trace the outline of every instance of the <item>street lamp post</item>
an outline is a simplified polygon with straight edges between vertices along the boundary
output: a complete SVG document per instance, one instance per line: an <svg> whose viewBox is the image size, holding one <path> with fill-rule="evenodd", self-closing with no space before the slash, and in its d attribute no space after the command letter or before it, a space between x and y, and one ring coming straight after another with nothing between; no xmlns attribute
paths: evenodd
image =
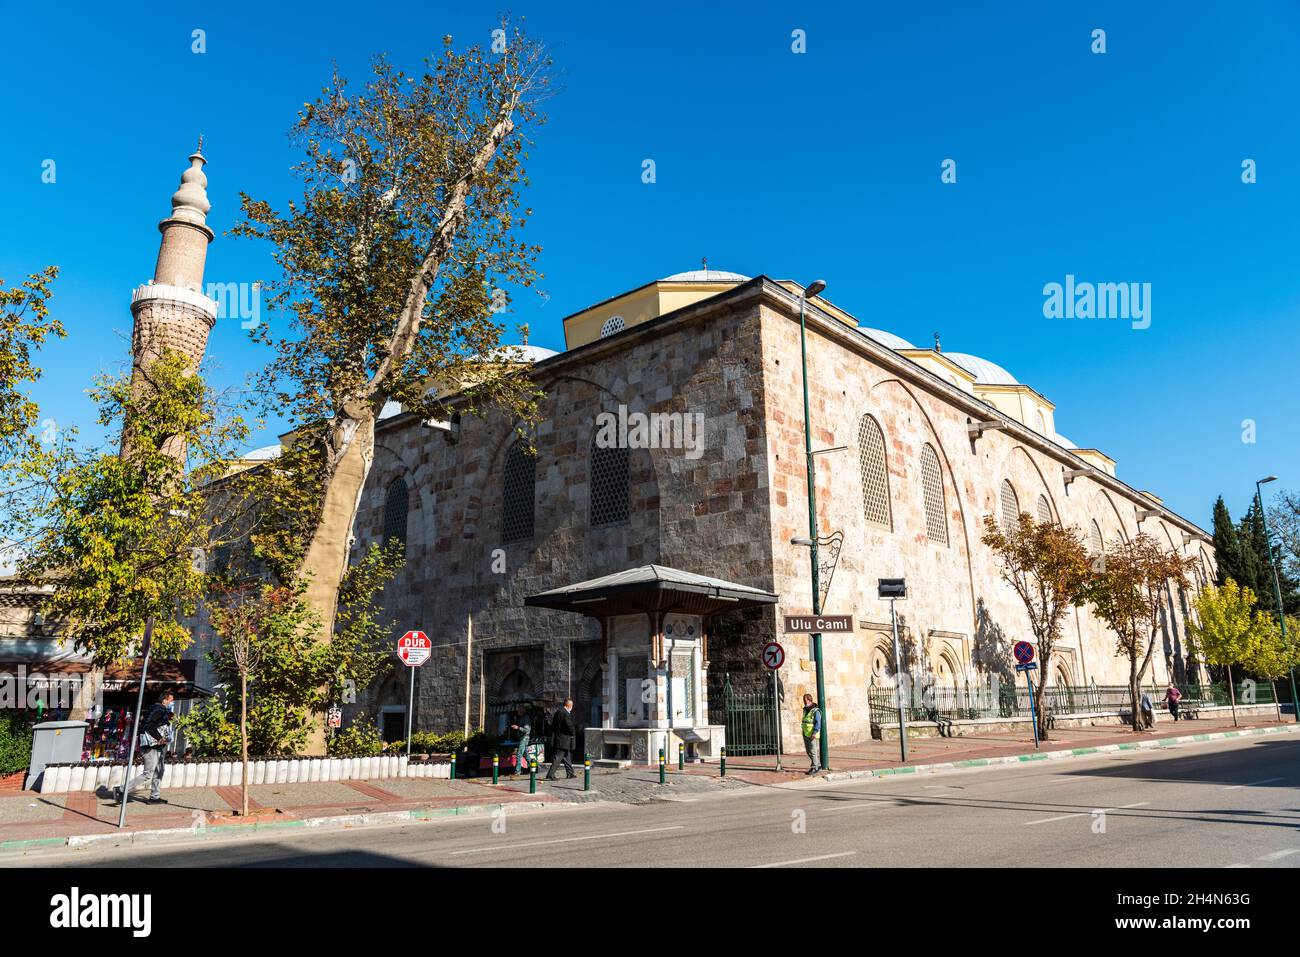
<svg viewBox="0 0 1300 957"><path fill-rule="evenodd" d="M1279 574L1274 559L1268 522L1262 500L1262 485L1277 480L1276 476L1271 475L1256 482L1256 501L1264 528L1266 549L1272 574L1281 635L1284 643L1286 638L1286 617L1283 608ZM1300 723L1300 702L1297 698L1294 666L1289 672L1293 713L1296 721Z"/></svg>
<svg viewBox="0 0 1300 957"><path fill-rule="evenodd" d="M819 535L816 514L815 479L815 463L812 446L807 356L805 310L808 297L817 295L826 288L824 280L815 280L800 292L799 311L804 412L805 416L805 444L807 477L812 599L812 612L814 617L821 614L818 544ZM820 742L820 767L829 770L828 720L821 633L812 633L813 653L816 672L818 706L822 712L822 724Z"/></svg>

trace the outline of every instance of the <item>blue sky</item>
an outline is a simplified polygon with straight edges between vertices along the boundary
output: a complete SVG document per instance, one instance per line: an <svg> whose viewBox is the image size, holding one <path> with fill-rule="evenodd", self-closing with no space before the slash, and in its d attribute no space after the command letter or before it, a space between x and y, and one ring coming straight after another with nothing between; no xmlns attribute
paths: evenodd
<svg viewBox="0 0 1300 957"><path fill-rule="evenodd" d="M1059 431L1118 460L1120 477L1204 525L1220 492L1238 515L1264 473L1300 489L1295 360L1300 342L1300 287L1294 231L1300 219L1300 138L1294 105L1300 92L1300 4L1072 3L880 5L788 3L513 5L553 50L562 86L533 152L530 238L542 244L545 298L521 295L511 320L531 323L534 344L561 348L563 315L645 281L699 265L800 280L827 279L827 296L860 319L926 346L938 330L946 350L977 353L1000 364L1056 402ZM327 78L332 60L356 81L381 50L409 69L448 32L460 43L488 42L496 5L387 3L227 4L219 13L185 5L10 7L0 39L0 275L10 282L50 262L63 267L55 305L71 335L48 349L38 400L55 421L90 426L94 413L83 391L95 370L119 368L127 349L130 289L151 276L161 219L198 133L205 135L216 242L208 253L208 281L245 282L268 273L265 250L221 235L234 223L240 189L281 204L296 193L285 129ZM1096 282L1150 282L1152 325L1140 331L1123 321L1044 319L1042 286L1069 275ZM215 329L207 350L219 384L235 384L266 359L232 320ZM1258 183L1241 183L1241 162L1256 160ZM956 160L957 183L940 183L941 162ZM192 30L206 30L207 53L191 53ZM41 183L41 162L57 161L57 183ZM792 53L792 30L806 30L807 53ZM1106 30L1106 54L1090 52L1095 28ZM640 181L645 158L656 161L657 183ZM1256 442L1242 442L1244 419L1256 422Z"/></svg>

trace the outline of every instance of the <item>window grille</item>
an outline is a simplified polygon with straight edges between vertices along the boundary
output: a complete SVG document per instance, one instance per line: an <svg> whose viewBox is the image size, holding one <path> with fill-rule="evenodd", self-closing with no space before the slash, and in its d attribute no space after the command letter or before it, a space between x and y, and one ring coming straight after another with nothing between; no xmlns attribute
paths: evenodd
<svg viewBox="0 0 1300 957"><path fill-rule="evenodd" d="M892 529L885 444L883 434L877 421L871 415L864 415L860 422L858 437L864 516L868 523L887 529Z"/></svg>
<svg viewBox="0 0 1300 957"><path fill-rule="evenodd" d="M930 541L945 545L949 543L941 469L937 454L931 445L927 443L923 447L921 453L921 466L927 535Z"/></svg>
<svg viewBox="0 0 1300 957"><path fill-rule="evenodd" d="M620 524L629 520L629 450L625 447L601 448L593 437L590 460L590 524L594 527Z"/></svg>
<svg viewBox="0 0 1300 957"><path fill-rule="evenodd" d="M502 482L502 540L506 543L528 540L533 537L534 529L536 471L536 458L528 449L525 443L521 440L515 442L507 453L504 464Z"/></svg>

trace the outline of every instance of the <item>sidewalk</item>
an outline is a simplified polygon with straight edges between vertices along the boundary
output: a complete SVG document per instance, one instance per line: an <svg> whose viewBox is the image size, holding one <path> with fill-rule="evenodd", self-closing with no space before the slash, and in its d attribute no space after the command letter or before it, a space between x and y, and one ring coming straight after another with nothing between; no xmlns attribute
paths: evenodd
<svg viewBox="0 0 1300 957"><path fill-rule="evenodd" d="M684 773L670 763L667 788L658 784L658 768L592 769L591 791L584 792L581 766L575 778L546 783L539 774L537 793L529 794L527 777L503 777L495 788L489 779L407 779L260 785L250 787L250 818L243 819L234 812L240 805L239 786L164 790L168 804L150 805L135 801L128 806L126 832L117 831L118 808L107 794L86 792L47 794L28 792L0 795L0 856L48 845L77 844L101 840L149 840L238 833L247 830L398 823L471 813L489 813L506 804L524 807L561 806L600 801L631 804L694 799L703 795L806 780L807 756L800 753L782 755L783 771L776 771L774 756L729 759L725 779L716 764L688 765ZM1286 734L1300 732L1300 724L1252 717L1234 728L1230 720L1162 721L1153 732L1138 734L1114 726L1059 729L1037 752L1021 732L909 740L907 765L900 763L898 741L874 741L832 748L830 779L886 774L1078 756L1100 750L1158 747L1174 738L1203 739L1241 734Z"/></svg>
<svg viewBox="0 0 1300 957"><path fill-rule="evenodd" d="M482 780L388 779L373 782L357 781L260 785L250 786L250 815L246 820L236 814L241 805L240 786L167 789L162 793L168 804L152 805L133 800L128 806L126 831L139 833L199 827L205 829L317 825L322 818L347 818L401 812L496 808L504 803L540 803L557 801L554 796L494 788ZM26 791L0 797L0 852L18 849L27 841L40 844L61 843L74 836L110 836L122 833L117 830L119 809L109 794L88 792L45 794Z"/></svg>
<svg viewBox="0 0 1300 957"><path fill-rule="evenodd" d="M1153 731L1140 733L1114 725L1055 729L1035 752L1030 727L1020 731L965 735L958 737L908 737L906 767L988 760L1063 751L1155 743L1175 737L1196 736L1254 729L1300 730L1294 720L1284 713L1282 722L1257 716L1241 717L1235 728L1230 717L1185 720L1176 722L1161 714ZM830 766L832 773L881 771L903 766L898 740L874 741L838 746L831 739ZM775 771L776 757L771 755L729 758L727 775L760 785L802 778L810 765L807 755L802 751L781 755L782 772ZM698 773L717 773L712 769Z"/></svg>

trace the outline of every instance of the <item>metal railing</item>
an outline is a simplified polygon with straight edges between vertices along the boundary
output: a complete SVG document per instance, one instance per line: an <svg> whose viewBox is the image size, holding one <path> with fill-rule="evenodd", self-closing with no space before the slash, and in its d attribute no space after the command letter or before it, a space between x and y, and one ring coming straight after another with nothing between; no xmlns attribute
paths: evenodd
<svg viewBox="0 0 1300 957"><path fill-rule="evenodd" d="M997 683L990 686L966 683L960 686L917 685L905 694L906 704L904 710L907 722L1028 717L1031 711L1029 690L1026 686ZM1108 712L1128 713L1131 707L1130 688L1126 685L1054 685L1044 689L1043 706L1054 717ZM1228 706L1230 698L1226 681L1210 684L1187 683L1178 685L1184 703ZM869 704L873 721L878 724L896 724L898 720L897 691L892 687L872 685L869 689ZM1272 684L1246 679L1233 683L1237 706L1274 704ZM1159 710L1164 710L1164 687L1154 688L1147 684L1142 688Z"/></svg>

